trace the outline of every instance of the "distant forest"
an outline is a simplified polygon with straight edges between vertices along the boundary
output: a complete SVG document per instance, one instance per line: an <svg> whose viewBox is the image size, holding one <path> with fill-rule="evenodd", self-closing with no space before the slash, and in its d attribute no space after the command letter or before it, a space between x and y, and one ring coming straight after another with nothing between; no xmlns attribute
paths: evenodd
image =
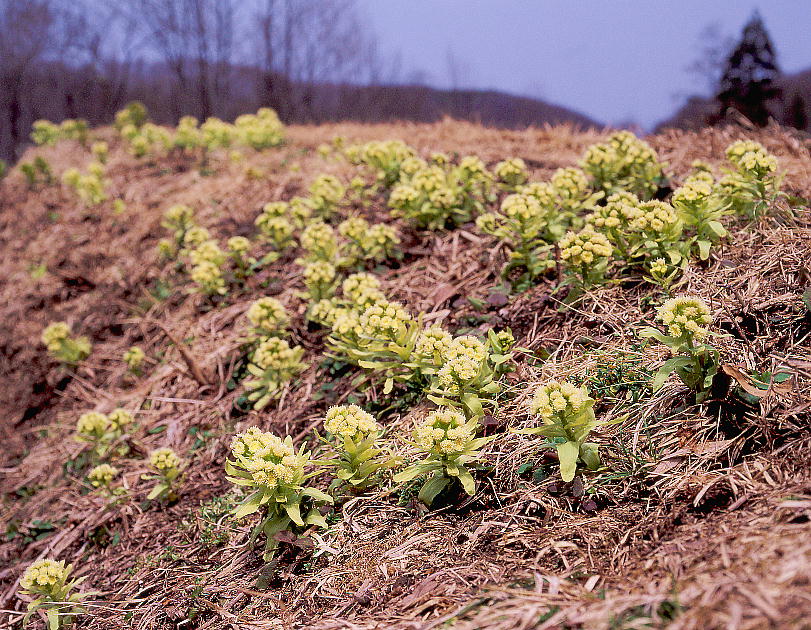
<svg viewBox="0 0 811 630"><path fill-rule="evenodd" d="M0 0L0 157L13 161L27 143L32 121L40 119L84 118L93 125L110 122L115 112L133 99L145 103L154 122L174 124L184 114L202 119L213 115L227 120L265 105L274 108L285 122L318 122L344 119L373 122L400 119L432 121L447 115L497 126L516 127L568 121L582 127L596 124L581 114L537 100L493 92L431 89L418 85L402 85L396 61L383 59L351 0L40 0Z"/></svg>

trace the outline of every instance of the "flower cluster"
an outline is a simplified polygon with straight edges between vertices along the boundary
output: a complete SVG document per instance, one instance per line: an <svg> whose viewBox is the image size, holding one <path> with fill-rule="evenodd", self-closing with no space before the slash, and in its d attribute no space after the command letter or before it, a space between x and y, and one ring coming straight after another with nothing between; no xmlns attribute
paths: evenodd
<svg viewBox="0 0 811 630"><path fill-rule="evenodd" d="M727 235L727 231L720 221L729 211L729 201L724 199L715 186L715 181L711 172L704 170L698 170L684 181L683 185L674 192L671 200L681 219L687 229L692 230L694 234L690 241L691 249L694 244L701 259L706 260L709 256L711 245Z"/></svg>
<svg viewBox="0 0 811 630"><path fill-rule="evenodd" d="M252 401L255 409L260 410L266 406L272 399L279 396L284 385L307 367L301 360L304 353L303 348L299 347L291 348L286 340L274 337L261 340L253 352L247 369L256 379L245 381L245 387L248 392L248 400Z"/></svg>
<svg viewBox="0 0 811 630"><path fill-rule="evenodd" d="M78 605L89 594L71 593L75 588L83 582L85 578L69 580L73 567L61 561L45 558L36 561L27 568L20 581L20 594L33 599L28 603L27 610L21 625L26 627L32 615L42 608L47 612L49 630L55 630L72 625L75 615L85 612L84 608Z"/></svg>
<svg viewBox="0 0 811 630"><path fill-rule="evenodd" d="M120 131L126 127L131 126L136 129L140 128L148 121L148 113L146 107L138 101L134 101L129 103L115 114L114 123L115 128Z"/></svg>
<svg viewBox="0 0 811 630"><path fill-rule="evenodd" d="M613 252L611 244L605 235L595 231L588 225L577 233L570 231L559 242L561 260L568 270L577 277L580 284L585 287L602 282Z"/></svg>
<svg viewBox="0 0 811 630"><path fill-rule="evenodd" d="M346 191L343 185L335 176L323 174L317 177L312 183L309 188L310 198L313 208L320 216L326 217L332 214L337 206L344 197Z"/></svg>
<svg viewBox="0 0 811 630"><path fill-rule="evenodd" d="M262 531L266 536L264 558L267 562L271 559L279 543L275 536L281 531L315 525L326 528L327 524L317 508L318 504L333 503L330 496L318 490L304 486L305 481L319 472L306 473L306 468L311 465L310 454L302 447L297 453L289 436L283 440L271 433L263 432L256 427L252 427L235 436L231 444L232 459L226 460L225 467L228 480L238 486L247 488L250 492L234 511L235 518L242 518L258 511L263 513L262 519L253 531L252 540Z"/></svg>
<svg viewBox="0 0 811 630"><path fill-rule="evenodd" d="M277 250L283 250L292 243L293 235L297 229L303 228L309 221L313 210L311 203L307 198L295 197L289 202L271 202L264 205L262 211L254 222L264 239L268 241Z"/></svg>
<svg viewBox="0 0 811 630"><path fill-rule="evenodd" d="M324 427L326 431L333 435L343 438L350 438L355 441L365 438L372 433L379 432L380 428L373 416L358 406L354 405L333 406L329 408L325 416Z"/></svg>
<svg viewBox="0 0 811 630"><path fill-rule="evenodd" d="M476 484L469 466L480 458L479 450L493 438L476 438L480 426L475 419L467 420L463 414L451 409L438 409L430 413L425 420L414 428L412 435L416 447L425 454L425 458L394 476L395 483L403 483L432 472L432 476L424 482L417 497L427 505L431 505L436 497L455 480L459 482L466 493L472 496L475 492Z"/></svg>
<svg viewBox="0 0 811 630"><path fill-rule="evenodd" d="M453 336L437 324L423 330L417 338L412 355L414 361L421 369L423 373L430 373L434 372L436 368L442 366L449 356L451 346L453 342Z"/></svg>
<svg viewBox="0 0 811 630"><path fill-rule="evenodd" d="M140 374L141 369L145 356L144 350L137 346L131 346L123 355L123 360L126 364L130 372L137 375Z"/></svg>
<svg viewBox="0 0 811 630"><path fill-rule="evenodd" d="M688 339L692 342L703 339L708 333L706 326L712 322L710 310L706 303L701 298L686 296L679 296L668 300L658 309L658 319L667 327L669 336L684 339Z"/></svg>
<svg viewBox="0 0 811 630"><path fill-rule="evenodd" d="M571 481L575 475L578 461L583 462L589 469L594 470L600 466L600 462L597 445L586 441L592 429L600 424L595 418L593 407L595 401L589 396L585 387L578 387L568 382L557 382L553 381L538 386L529 405L530 414L541 416L543 426L514 431L518 433L544 436L557 451L562 479L567 482Z"/></svg>
<svg viewBox="0 0 811 630"><path fill-rule="evenodd" d="M657 317L667 328L667 335L652 327L643 328L639 333L641 338L653 338L668 347L674 356L668 360L661 366L653 380L652 387L654 391L662 387L668 376L675 372L685 385L694 393L697 402L705 401L711 390L713 381L720 365L720 356L717 350L702 341L709 335L708 325L713 321L708 305L700 298L691 296L678 296L668 300L658 309Z"/></svg>
<svg viewBox="0 0 811 630"><path fill-rule="evenodd" d="M361 146L354 145L349 147L344 151L346 156L352 163L363 163L374 170L378 181L387 189L399 180L401 164L407 159L415 155L415 151L403 142L398 140L373 141Z"/></svg>
<svg viewBox="0 0 811 630"><path fill-rule="evenodd" d="M726 149L726 156L734 168L726 171L726 175L718 182L718 193L727 205L736 213L752 218L756 218L766 213L781 195L780 188L781 177L777 173L777 159L757 142L740 140L733 143Z"/></svg>
<svg viewBox="0 0 811 630"><path fill-rule="evenodd" d="M175 501L178 495L177 487L181 480L184 463L172 449L167 447L155 449L150 455L149 462L156 474L143 476L147 479L156 480L156 484L147 496L147 500L162 500Z"/></svg>
<svg viewBox="0 0 811 630"><path fill-rule="evenodd" d="M282 303L272 297L262 297L252 303L245 314L251 325L251 333L253 337L268 337L283 334L289 323L289 317Z"/></svg>
<svg viewBox="0 0 811 630"><path fill-rule="evenodd" d="M108 464L100 464L92 469L88 474L88 479L91 485L95 488L103 488L108 489L113 481L119 473L118 469Z"/></svg>
<svg viewBox="0 0 811 630"><path fill-rule="evenodd" d="M46 120L36 120L32 125L31 140L37 145L52 145L61 140L66 139L71 139L79 141L82 145L86 144L89 129L87 121L80 119L65 119L58 125Z"/></svg>
<svg viewBox="0 0 811 630"><path fill-rule="evenodd" d="M528 178L526 163L520 158L511 158L500 162L495 165L493 172L498 182L508 190L512 190L525 183Z"/></svg>
<svg viewBox="0 0 811 630"><path fill-rule="evenodd" d="M303 281L308 293L310 300L314 302L332 297L334 293L336 285L337 271L332 263L321 260L306 263L303 270Z"/></svg>
<svg viewBox="0 0 811 630"><path fill-rule="evenodd" d="M43 331L41 340L52 357L67 365L75 366L89 356L92 347L88 337L72 337L69 325L64 322L56 322L48 325Z"/></svg>
<svg viewBox="0 0 811 630"><path fill-rule="evenodd" d="M352 217L339 224L338 231L347 241L346 246L342 248L344 257L348 261L354 261L359 260L381 262L389 258L398 257L397 245L401 242L393 226L381 223L370 225L366 220L359 217Z"/></svg>
<svg viewBox="0 0 811 630"><path fill-rule="evenodd" d="M313 221L302 232L300 238L300 242L303 249L307 252L304 261L320 261L331 262L335 261L338 251L338 244L336 236L333 229L326 223L319 221Z"/></svg>
<svg viewBox="0 0 811 630"><path fill-rule="evenodd" d="M611 135L606 142L593 145L587 150L581 162L582 169L594 180L595 187L609 194L623 190L647 199L653 196L657 189L659 181L663 174L663 169L654 150L646 143L628 131L620 131Z"/></svg>
<svg viewBox="0 0 811 630"><path fill-rule="evenodd" d="M109 183L105 176L103 163L98 162L91 162L87 168L87 172L83 174L75 168L68 169L63 173L62 178L63 183L74 190L81 200L87 206L95 206L100 204L107 200L109 196L106 190Z"/></svg>

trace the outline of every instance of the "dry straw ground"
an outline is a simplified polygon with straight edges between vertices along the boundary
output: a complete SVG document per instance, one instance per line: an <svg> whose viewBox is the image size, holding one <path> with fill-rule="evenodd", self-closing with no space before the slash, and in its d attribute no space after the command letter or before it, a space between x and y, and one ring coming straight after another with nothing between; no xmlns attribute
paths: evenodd
<svg viewBox="0 0 811 630"><path fill-rule="evenodd" d="M16 172L0 184L0 239L3 255L0 283L1 400L0 628L15 622L23 605L15 595L20 574L37 557L73 561L96 595L81 628L381 629L386 628L649 628L811 628L811 473L809 316L801 296L811 282L810 216L807 210L735 228L707 265L690 267L682 291L702 295L714 309L724 363L751 369L792 372L791 388L771 393L754 407L728 401L691 408L676 381L626 407L627 420L598 432L608 470L571 486L517 472L522 464L544 460L531 439L503 433L506 425L524 426L528 386L547 377L571 376L631 382L661 361L661 351L640 346L634 331L652 321L655 292L648 286L609 286L588 295L576 309L561 311L550 280L482 314L461 297L488 298L504 254L472 229L432 235L403 230L407 262L383 275L386 292L452 329L477 324L511 326L521 346L550 353L546 363L521 361L508 382L513 398L487 430L501 434L487 454L489 469L475 499L433 513L386 491L349 501L328 533L314 537L314 550L286 547L276 567L263 568L259 549L248 545L249 523L231 522L216 499L231 491L222 468L232 432L251 425L307 440L328 404L347 398L352 375L323 390L331 377L318 367L322 336L304 325L298 273L290 255L262 273L249 289L214 310L180 288L155 298L167 272L154 262L162 212L173 203L194 206L198 222L220 237L251 233L260 205L299 193L318 172L353 175L348 163L320 158L314 148L339 133L354 141L402 138L422 152L477 153L490 165L510 155L525 158L535 179L547 178L556 167L571 165L602 134L557 128L510 132L449 121L431 125L333 125L289 128L287 145L247 158L264 176L250 179L242 166L215 159L211 173L202 174L191 160L135 161L119 146L110 130L99 132L111 142L110 189L128 205L118 217L107 206L89 212L58 186L31 193ZM233 407L240 390L228 389L249 303L267 292L276 294L296 316L292 338L307 349L312 366L269 411L240 414ZM119 463L134 500L112 508L84 489L80 473L64 465L82 450L70 437L78 414L90 409L109 411L118 405L138 410L134 457ZM665 134L649 138L677 183L695 158L721 164L726 144L739 137L755 138L778 156L790 194L811 198L810 142L778 128L754 132L737 129ZM165 509L144 504L143 454L168 444L191 460L180 502ZM93 354L72 378L63 378L38 341L41 329L54 320L66 320L93 340ZM77 144L36 149L58 172L90 158ZM120 356L136 342L154 359L141 379L128 378ZM201 387L164 331L183 341L211 383ZM385 417L391 436L404 436L425 406ZM621 391L604 392L597 414L609 418ZM48 274L35 280L30 270L45 263ZM380 391L364 394L384 407Z"/></svg>

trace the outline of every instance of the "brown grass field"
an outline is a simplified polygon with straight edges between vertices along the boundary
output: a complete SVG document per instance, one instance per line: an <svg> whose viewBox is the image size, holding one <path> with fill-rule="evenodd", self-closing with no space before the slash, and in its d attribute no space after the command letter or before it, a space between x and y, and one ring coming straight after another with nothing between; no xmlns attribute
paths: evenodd
<svg viewBox="0 0 811 630"><path fill-rule="evenodd" d="M320 366L324 335L305 324L300 273L292 254L275 262L213 309L155 256L162 214L170 204L187 203L216 238L254 234L253 222L263 203L297 195L322 171L348 180L358 170L343 160L320 157L314 148L340 134L352 142L400 138L425 155L432 151L478 155L489 165L515 155L528 162L533 180L546 179L557 167L575 165L587 146L607 135L558 127L506 132L448 120L435 124L289 126L285 146L250 155L242 165L214 155L205 174L190 157L134 160L109 128L94 132L110 143L111 196L126 201L126 211L116 216L108 203L89 210L59 184L31 192L15 168L0 184L0 345L0 445L0 628L16 627L26 606L17 595L19 578L27 565L42 556L68 560L94 592L79 628L326 629L710 629L811 628L811 317L802 299L811 284L811 216L807 208L773 214L756 224L737 223L706 265L690 264L678 292L701 295L712 306L723 363L748 369L792 372L788 386L769 392L758 405L726 404L686 405L685 389L672 377L663 389L627 406L628 419L597 431L606 470L569 484L518 474L520 465L539 456L537 442L504 429L530 424L524 409L529 383L572 375L597 377L627 361L633 370L654 370L665 354L656 346L640 345L635 331L652 322L656 291L649 285L606 285L588 294L573 309L561 309L550 278L503 304L478 312L465 297L486 300L504 259L503 250L473 228L430 234L399 225L407 258L381 275L387 295L451 329L510 325L520 346L550 354L545 362L521 361L507 381L513 395L488 430L499 435L484 452L489 471L475 497L432 512L386 488L348 501L328 531L317 533L312 550L286 545L272 566L263 566L260 546L247 543L252 520L232 521L217 500L233 490L222 469L232 434L252 425L306 442L330 405L347 399L355 373L334 381ZM250 302L267 293L281 299L293 316L292 339L306 349L311 367L266 411L243 413L234 408L242 388L229 388ZM677 185L697 158L719 165L730 141L744 137L760 141L778 157L788 194L811 198L811 141L772 126L755 132L736 127L648 137ZM87 410L111 411L116 405L137 411L132 454L117 462L132 498L113 508L87 489L82 472L64 464L79 457L83 446L72 439L76 418ZM190 461L180 499L171 506L148 505L144 455L158 446L170 446ZM44 326L63 319L94 342L92 356L70 377L49 358L39 339ZM42 154L57 173L91 160L89 151L67 140L54 147L33 148L23 159ZM390 436L403 439L429 406L424 401L383 419ZM128 376L121 354L137 343L152 360L139 380ZM211 384L200 385L163 328L184 345ZM377 385L358 395L378 404L386 397ZM383 200L366 212L389 222ZM611 406L597 402L598 417L610 418ZM48 273L35 279L30 268L41 263ZM262 175L248 178L247 164Z"/></svg>

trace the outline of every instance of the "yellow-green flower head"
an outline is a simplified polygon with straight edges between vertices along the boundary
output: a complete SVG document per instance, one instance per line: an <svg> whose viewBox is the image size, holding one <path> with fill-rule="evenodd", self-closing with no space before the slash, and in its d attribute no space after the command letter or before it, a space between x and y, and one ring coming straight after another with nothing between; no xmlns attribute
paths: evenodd
<svg viewBox="0 0 811 630"><path fill-rule="evenodd" d="M134 135L130 139L129 137L130 143L129 150L132 155L136 157L142 157L148 153L150 148L150 142L144 135L137 135L137 130Z"/></svg>
<svg viewBox="0 0 811 630"><path fill-rule="evenodd" d="M522 184L527 181L527 168L525 162L520 158L510 158L496 164L493 171L498 180L509 185L514 186Z"/></svg>
<svg viewBox="0 0 811 630"><path fill-rule="evenodd" d="M77 421L76 430L80 437L101 438L110 427L110 422L107 416L98 412L88 412L81 415Z"/></svg>
<svg viewBox="0 0 811 630"><path fill-rule="evenodd" d="M164 214L164 218L163 225L169 229L178 229L186 226L190 224L193 218L193 212L191 208L185 205L180 204L169 207Z"/></svg>
<svg viewBox="0 0 811 630"><path fill-rule="evenodd" d="M360 325L360 315L356 312L351 310L341 309L335 316L332 326L332 333L338 337L347 338L357 338L362 334L363 330Z"/></svg>
<svg viewBox="0 0 811 630"><path fill-rule="evenodd" d="M651 273L657 275L662 276L667 273L668 269L668 265L663 258L656 258L650 265L650 269Z"/></svg>
<svg viewBox="0 0 811 630"><path fill-rule="evenodd" d="M519 187L518 192L526 196L534 197L543 208L552 208L556 203L556 191L554 186L548 182L533 182Z"/></svg>
<svg viewBox="0 0 811 630"><path fill-rule="evenodd" d="M96 488L103 487L108 487L119 473L118 469L108 464L102 464L93 468L88 474L88 479L91 485Z"/></svg>
<svg viewBox="0 0 811 630"><path fill-rule="evenodd" d="M527 222L543 215L545 211L539 202L536 197L523 193L517 193L506 196L502 203L501 210L505 215L520 222Z"/></svg>
<svg viewBox="0 0 811 630"><path fill-rule="evenodd" d="M428 164L420 158L413 156L407 156L400 164L400 175L411 176L417 172L428 167Z"/></svg>
<svg viewBox="0 0 811 630"><path fill-rule="evenodd" d="M500 225L501 219L498 215L492 212L488 212L482 214L477 217L475 223L479 230L488 234L494 234L498 229Z"/></svg>
<svg viewBox="0 0 811 630"><path fill-rule="evenodd" d="M435 365L441 365L444 361L448 354L449 349L453 341L452 335L438 325L433 325L422 331L418 337L413 351L416 358L421 361L426 361Z"/></svg>
<svg viewBox="0 0 811 630"><path fill-rule="evenodd" d="M62 182L66 185L72 188L76 188L81 178L81 173L76 167L72 167L65 170L62 175Z"/></svg>
<svg viewBox="0 0 811 630"><path fill-rule="evenodd" d="M97 162L91 162L87 168L90 175L97 179L102 179L104 175L104 166Z"/></svg>
<svg viewBox="0 0 811 630"><path fill-rule="evenodd" d="M630 221L629 226L631 230L653 234L665 232L675 227L680 221L678 213L670 204L656 200L644 202L639 205L640 214Z"/></svg>
<svg viewBox="0 0 811 630"><path fill-rule="evenodd" d="M246 314L249 321L253 327L267 333L272 333L284 330L287 326L289 322L289 317L282 303L273 297L262 297L251 304Z"/></svg>
<svg viewBox="0 0 811 630"><path fill-rule="evenodd" d="M252 362L263 370L271 369L280 370L288 369L299 362L300 354L299 349L291 348L286 340L275 337L271 337L259 343L252 356Z"/></svg>
<svg viewBox="0 0 811 630"><path fill-rule="evenodd" d="M194 248L206 242L211 241L211 235L208 229L200 226L190 226L183 236L183 245L188 248Z"/></svg>
<svg viewBox="0 0 811 630"><path fill-rule="evenodd" d="M192 281L202 288L207 294L225 294L227 291L220 266L212 262L204 260L192 268L190 275Z"/></svg>
<svg viewBox="0 0 811 630"><path fill-rule="evenodd" d="M317 322L328 327L332 327L338 316L345 312L346 309L342 308L331 299L324 298L314 303L310 308L308 316L310 320Z"/></svg>
<svg viewBox="0 0 811 630"><path fill-rule="evenodd" d="M408 208L420 199L420 192L413 186L405 184L396 186L392 191L389 198L389 204L392 208L399 209Z"/></svg>
<svg viewBox="0 0 811 630"><path fill-rule="evenodd" d="M460 201L460 197L455 190L447 186L443 186L431 192L428 195L430 203L437 208L446 209L452 208L458 205Z"/></svg>
<svg viewBox="0 0 811 630"><path fill-rule="evenodd" d="M54 352L60 349L62 342L70 337L71 331L67 323L63 322L55 322L49 324L43 331L41 338L42 343L46 346L48 350Z"/></svg>
<svg viewBox="0 0 811 630"><path fill-rule="evenodd" d="M308 456L296 454L290 438L283 440L269 432L263 432L256 427L252 427L233 438L230 451L235 458L235 465L250 473L254 484L272 489L282 486L298 486L303 481L305 468L309 461Z"/></svg>
<svg viewBox="0 0 811 630"><path fill-rule="evenodd" d="M640 201L637 196L632 193L622 191L611 195L607 198L605 206L598 206L597 210L587 218L587 223L599 229L613 230L621 226L627 226L635 218L641 215L642 211L639 209Z"/></svg>
<svg viewBox="0 0 811 630"><path fill-rule="evenodd" d="M360 242L365 238L370 226L369 225L368 221L360 217L351 217L338 224L338 232L343 236L351 240Z"/></svg>
<svg viewBox="0 0 811 630"><path fill-rule="evenodd" d="M303 276L305 285L310 286L329 284L333 282L336 276L336 270L333 264L323 261L314 261L306 264L303 270Z"/></svg>
<svg viewBox="0 0 811 630"><path fill-rule="evenodd" d="M329 204L336 204L342 199L345 193L345 188L337 178L331 175L324 174L317 177L310 186L309 191L313 197L322 199Z"/></svg>
<svg viewBox="0 0 811 630"><path fill-rule="evenodd" d="M389 339L393 337L412 321L412 317L400 304L388 302L380 302L367 307L360 316L359 321L363 336L376 339Z"/></svg>
<svg viewBox="0 0 811 630"><path fill-rule="evenodd" d="M760 176L773 172L777 170L777 159L772 155L759 143L742 139L731 144L726 150L726 155L729 161L742 170L751 171Z"/></svg>
<svg viewBox="0 0 811 630"><path fill-rule="evenodd" d="M289 208L289 203L282 201L268 202L263 206L262 213L263 214L273 217L283 217L287 215Z"/></svg>
<svg viewBox="0 0 811 630"><path fill-rule="evenodd" d="M423 422L414 428L412 436L418 448L424 452L453 457L462 453L470 441L474 439L477 427L476 422L467 422L463 414L457 411L449 409L442 409L431 412Z"/></svg>
<svg viewBox="0 0 811 630"><path fill-rule="evenodd" d="M468 358L477 363L483 362L487 356L487 346L479 339L471 335L463 335L453 339L449 345L444 357L449 360L461 357Z"/></svg>
<svg viewBox="0 0 811 630"><path fill-rule="evenodd" d="M341 286L344 297L349 301L356 302L361 295L366 291L371 290L378 290L381 285L380 281L375 275L364 272L359 272L348 276L343 282Z"/></svg>
<svg viewBox="0 0 811 630"><path fill-rule="evenodd" d="M483 161L478 156L464 156L461 160L459 165L460 169L469 180L469 178L486 177L487 175L487 170Z"/></svg>
<svg viewBox="0 0 811 630"><path fill-rule="evenodd" d="M366 240L369 244L385 248L401 243L400 239L394 227L390 225L382 223L378 223L371 226L366 234Z"/></svg>
<svg viewBox="0 0 811 630"><path fill-rule="evenodd" d="M513 333L509 330L501 330L496 333L496 336L501 346L505 351L510 349L515 343L515 339Z"/></svg>
<svg viewBox="0 0 811 630"><path fill-rule="evenodd" d="M450 157L446 153L440 152L432 152L430 155L430 161L440 166L445 166L450 163Z"/></svg>
<svg viewBox="0 0 811 630"><path fill-rule="evenodd" d="M684 204L688 205L702 202L712 195L715 181L712 174L706 171L700 171L687 178L682 186L676 190L673 194L672 200L674 204Z"/></svg>
<svg viewBox="0 0 811 630"><path fill-rule="evenodd" d="M417 171L410 177L410 183L417 191L425 193L430 193L446 186L446 175L442 168L434 165L435 166L428 166Z"/></svg>
<svg viewBox="0 0 811 630"><path fill-rule="evenodd" d="M352 405L331 406L326 413L324 425L325 430L333 435L352 439L357 442L380 430L379 426L373 416L357 405Z"/></svg>
<svg viewBox="0 0 811 630"><path fill-rule="evenodd" d="M91 146L91 152L97 159L101 161L105 160L108 154L109 147L107 142L101 141L96 141Z"/></svg>
<svg viewBox="0 0 811 630"><path fill-rule="evenodd" d="M193 265L199 265L205 262L212 263L218 267L224 264L226 255L219 246L217 242L213 240L208 240L201 243L189 252L189 257Z"/></svg>
<svg viewBox="0 0 811 630"><path fill-rule="evenodd" d="M668 334L673 337L699 340L707 336L708 332L706 326L713 322L709 307L701 298L690 296L679 296L668 300L658 309L658 319L668 328Z"/></svg>
<svg viewBox="0 0 811 630"><path fill-rule="evenodd" d="M255 221L255 224L262 234L268 237L273 243L281 245L290 239L295 231L295 227L286 216L278 216L266 213L261 213Z"/></svg>
<svg viewBox="0 0 811 630"><path fill-rule="evenodd" d="M289 203L289 213L296 225L300 227L305 225L309 220L312 215L314 209L312 201L309 199L304 197L296 196L291 199Z"/></svg>
<svg viewBox="0 0 811 630"><path fill-rule="evenodd" d="M551 179L551 184L560 197L568 199L574 199L582 196L588 191L589 187L588 180L584 172L579 168L557 168Z"/></svg>
<svg viewBox="0 0 811 630"><path fill-rule="evenodd" d="M321 250L326 251L333 249L337 246L336 239L333 229L325 223L320 221L316 221L309 224L303 231L301 235L301 244L304 249L313 252Z"/></svg>
<svg viewBox="0 0 811 630"><path fill-rule="evenodd" d="M174 254L175 247L171 240L164 238L165 239L160 239L156 247L158 255L165 258L172 258Z"/></svg>
<svg viewBox="0 0 811 630"><path fill-rule="evenodd" d="M134 370L139 368L145 358L145 354L141 348L137 346L132 346L124 353L123 358L129 369Z"/></svg>
<svg viewBox="0 0 811 630"><path fill-rule="evenodd" d="M349 185L351 188L357 192L359 192L366 188L366 181L360 176L355 176L351 178Z"/></svg>
<svg viewBox="0 0 811 630"><path fill-rule="evenodd" d="M613 251L610 243L604 235L588 226L577 233L570 231L562 238L559 244L561 251L561 258L570 266L579 267L584 265L589 266L611 256Z"/></svg>
<svg viewBox="0 0 811 630"><path fill-rule="evenodd" d="M228 250L239 257L244 257L249 252L251 244L248 238L241 236L235 236L228 239L227 244Z"/></svg>
<svg viewBox="0 0 811 630"><path fill-rule="evenodd" d="M130 412L122 408L115 408L108 416L109 423L114 430L120 431L124 431L127 426L134 422L134 417Z"/></svg>
<svg viewBox="0 0 811 630"><path fill-rule="evenodd" d="M34 562L28 567L20 581L20 585L23 593L34 596L48 596L65 584L68 579L72 566L65 566L65 561L57 561L50 559L42 559Z"/></svg>
<svg viewBox="0 0 811 630"><path fill-rule="evenodd" d="M541 416L545 424L565 424L565 420L583 411L593 402L585 387L578 387L568 382L558 382L552 381L538 387L529 405L530 413Z"/></svg>
<svg viewBox="0 0 811 630"><path fill-rule="evenodd" d="M482 361L478 361L470 356L461 355L449 359L444 363L437 373L437 381L443 390L447 392L451 395L461 395L463 391L462 385L475 379L480 374L482 367Z"/></svg>
<svg viewBox="0 0 811 630"><path fill-rule="evenodd" d="M332 146L328 144L323 143L318 146L316 150L320 157L325 158L329 156L332 150Z"/></svg>
<svg viewBox="0 0 811 630"><path fill-rule="evenodd" d="M182 463L180 459L172 449L167 447L162 447L153 451L150 456L150 463L152 467L161 472L165 472L179 469Z"/></svg>

